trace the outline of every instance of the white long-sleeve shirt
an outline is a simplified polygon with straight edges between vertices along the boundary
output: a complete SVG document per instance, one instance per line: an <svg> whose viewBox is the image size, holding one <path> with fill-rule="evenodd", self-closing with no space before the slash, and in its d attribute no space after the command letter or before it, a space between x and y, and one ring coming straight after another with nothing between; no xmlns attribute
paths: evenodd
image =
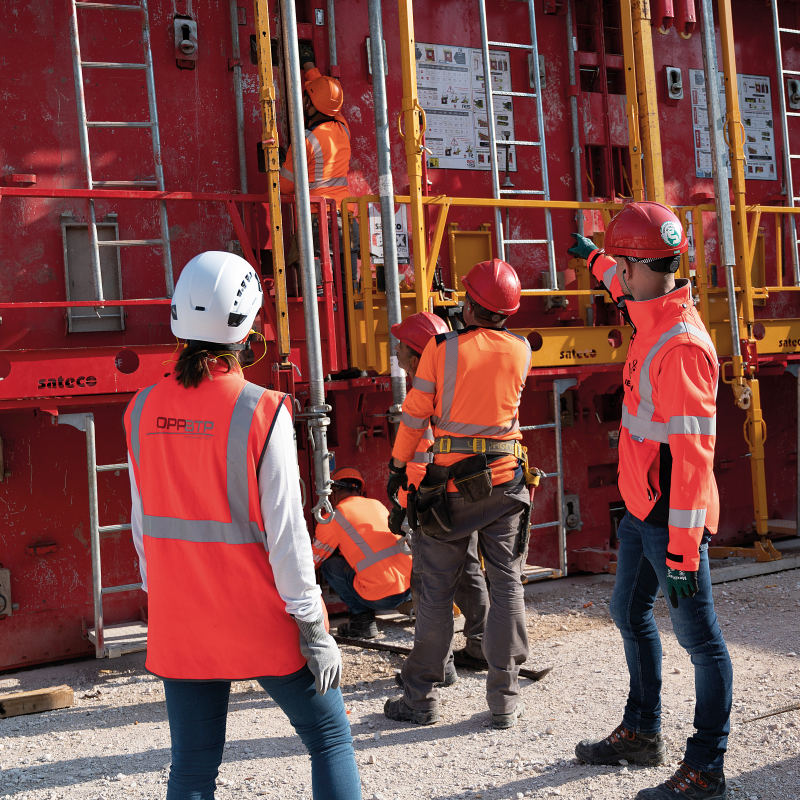
<svg viewBox="0 0 800 800"><path fill-rule="evenodd" d="M298 464L291 417L285 406L281 406L258 475L259 496L266 535L266 545L277 589L286 606L287 613L302 621L309 622L319 619L321 612L321 590L315 579L311 542L302 508ZM131 524L134 544L138 555L143 588L147 592L147 574L143 538L142 505L129 453L128 457L132 499Z"/></svg>

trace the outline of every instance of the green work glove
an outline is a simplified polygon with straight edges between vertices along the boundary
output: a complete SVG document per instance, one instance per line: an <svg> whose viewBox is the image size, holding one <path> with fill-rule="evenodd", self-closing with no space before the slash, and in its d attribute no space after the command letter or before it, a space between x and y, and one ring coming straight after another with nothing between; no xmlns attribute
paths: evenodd
<svg viewBox="0 0 800 800"><path fill-rule="evenodd" d="M677 570L669 567L667 569L667 582L669 598L673 608L678 608L678 599L682 597L685 598L690 598L697 594L698 588L697 572Z"/></svg>
<svg viewBox="0 0 800 800"><path fill-rule="evenodd" d="M595 251L599 249L593 241L577 233L572 233L571 235L576 241L574 245L568 249L568 253L578 258L587 259Z"/></svg>

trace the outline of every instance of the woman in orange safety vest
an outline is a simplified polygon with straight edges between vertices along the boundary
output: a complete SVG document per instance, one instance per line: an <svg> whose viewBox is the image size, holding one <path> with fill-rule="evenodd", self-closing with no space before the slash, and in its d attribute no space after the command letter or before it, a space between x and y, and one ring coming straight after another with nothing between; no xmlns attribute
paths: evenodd
<svg viewBox="0 0 800 800"><path fill-rule="evenodd" d="M576 748L578 759L595 764L617 764L621 760L653 767L666 762L666 749L661 733L661 643L652 611L660 588L670 600L669 610L677 640L691 656L695 672L695 734L688 739L684 758L675 774L660 785L638 792L637 800L670 800L677 794L699 800L728 797L723 768L729 730L732 693L732 666L714 611L708 560L708 541L718 526L719 502L713 471L719 367L714 345L695 307L689 280L673 278L688 243L679 220L669 208L656 202L629 203L610 223L605 234L605 253L580 234L569 253L586 260L595 277L605 285L634 329L623 373L624 397L619 442L619 488L628 510L618 529L619 550L611 613L622 634L630 678L630 689L621 725L608 737L580 742Z"/></svg>
<svg viewBox="0 0 800 800"><path fill-rule="evenodd" d="M348 800L361 797L350 731L340 690L341 660L337 645L327 631L327 617L315 577L309 538L302 511L289 398L245 381L238 359L263 300L259 277L245 260L228 252L205 252L190 260L179 277L171 307L171 328L176 337L187 341L172 374L137 393L125 413L132 496L132 532L139 555L143 586L148 593L148 671L163 678L172 744L167 800L212 800L223 751L231 680L257 679L287 716L311 755L313 798Z"/></svg>

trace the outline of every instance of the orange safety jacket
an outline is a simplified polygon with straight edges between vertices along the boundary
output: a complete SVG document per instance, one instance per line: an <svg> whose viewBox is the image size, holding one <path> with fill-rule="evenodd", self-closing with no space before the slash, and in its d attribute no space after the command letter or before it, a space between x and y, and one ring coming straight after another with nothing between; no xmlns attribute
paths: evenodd
<svg viewBox="0 0 800 800"><path fill-rule="evenodd" d="M403 539L394 535L388 528L388 509L377 500L358 496L349 496L336 506L331 523L317 525L312 545L314 560L317 566L338 549L356 573L354 587L360 596L367 600L377 600L404 592L410 588L411 562L410 550Z"/></svg>
<svg viewBox="0 0 800 800"><path fill-rule="evenodd" d="M350 133L348 122L338 113L332 120L319 123L312 128L305 131L305 142L310 195L335 199L339 205L343 199L351 195L347 179L351 156ZM280 193L285 194L295 193L292 153L292 145L287 149L286 160L280 170ZM322 74L315 68L306 73L305 87Z"/></svg>
<svg viewBox="0 0 800 800"><path fill-rule="evenodd" d="M634 516L657 525L669 525L669 545L666 562L670 568L692 571L699 569L699 547L705 529L716 534L719 516L719 501L713 467L716 427L716 396L720 368L713 343L694 306L689 281L679 279L673 292L644 302L624 295L616 274L616 261L598 251L588 259L595 277L603 282L625 313L634 329L624 369L624 400L619 442L619 488L627 508Z"/></svg>
<svg viewBox="0 0 800 800"><path fill-rule="evenodd" d="M435 437L476 437L503 440L522 439L518 418L518 409L531 361L531 347L526 339L507 330L471 326L467 328L437 335L425 346L412 387L403 404L403 410L392 456L402 462L412 462L426 429L431 426ZM514 456L504 456L491 463L493 485L504 483L513 478L518 462ZM434 463L449 466L469 456L464 454L438 454L434 454ZM456 491L454 483L449 481L447 491Z"/></svg>
<svg viewBox="0 0 800 800"><path fill-rule="evenodd" d="M425 475L428 463L433 463L434 458L433 454L428 451L434 440L433 430L429 426L424 432L418 444L412 461L407 464L407 479L409 487L413 486L418 488ZM398 493L398 502L402 508L407 508L407 497L408 493L406 490L400 489Z"/></svg>
<svg viewBox="0 0 800 800"><path fill-rule="evenodd" d="M199 680L240 679L291 674L307 663L299 650L299 631L277 590L266 547L266 537L256 474L281 404L291 409L289 397L248 383L238 372L215 372L213 381L205 380L196 388L184 389L172 375L137 393L127 408L124 419L129 452L142 505L143 538L148 572L148 641L146 669L162 678Z"/></svg>

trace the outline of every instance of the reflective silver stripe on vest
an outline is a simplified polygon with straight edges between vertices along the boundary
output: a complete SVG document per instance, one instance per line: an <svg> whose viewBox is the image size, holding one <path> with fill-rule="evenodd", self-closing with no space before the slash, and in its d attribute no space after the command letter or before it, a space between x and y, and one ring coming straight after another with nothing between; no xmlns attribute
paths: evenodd
<svg viewBox="0 0 800 800"><path fill-rule="evenodd" d="M445 359L442 391L441 420L446 422L450 421L457 379L458 359L458 331L452 331L445 334Z"/></svg>
<svg viewBox="0 0 800 800"><path fill-rule="evenodd" d="M289 181L294 183L294 177L292 172L282 166L279 171L280 176Z"/></svg>
<svg viewBox="0 0 800 800"><path fill-rule="evenodd" d="M671 417L667 424L668 434L701 435L716 435L716 417L700 417L687 415Z"/></svg>
<svg viewBox="0 0 800 800"><path fill-rule="evenodd" d="M688 529L693 528L699 528L704 526L707 512L707 508L687 510L669 508L669 512L668 523L670 526Z"/></svg>
<svg viewBox="0 0 800 800"><path fill-rule="evenodd" d="M628 429L630 436L668 444L669 435L716 435L716 417L676 416L671 417L668 423L642 419L631 414L623 404L622 417L622 426Z"/></svg>
<svg viewBox="0 0 800 800"><path fill-rule="evenodd" d="M412 463L425 464L434 462L434 454L426 451L416 451L414 456L412 459ZM427 442L431 442L435 441L432 429L428 427L421 438L421 441Z"/></svg>
<svg viewBox="0 0 800 800"><path fill-rule="evenodd" d="M265 390L251 383L246 383L237 399L232 412L228 436L226 455L227 497L232 522L224 522L212 520L187 520L170 517L143 515L143 533L153 538L173 539L203 543L247 544L260 543L267 545L265 533L260 529L258 523L249 519L248 440L255 410Z"/></svg>
<svg viewBox="0 0 800 800"><path fill-rule="evenodd" d="M608 268L603 274L602 282L609 290L611 287L611 283L613 279L616 275L616 263L614 265Z"/></svg>
<svg viewBox="0 0 800 800"><path fill-rule="evenodd" d="M411 554L404 539L391 546L375 552L370 546L340 511L336 510L333 516L361 552L362 558L355 566L355 571L359 572L399 553Z"/></svg>
<svg viewBox="0 0 800 800"><path fill-rule="evenodd" d="M324 163L321 145L317 138L312 131L305 130L305 138L311 146L315 161L315 168L314 181L321 181L323 178Z"/></svg>
<svg viewBox="0 0 800 800"><path fill-rule="evenodd" d="M347 176L335 177L314 181L309 183L309 189L346 186L348 185Z"/></svg>
<svg viewBox="0 0 800 800"><path fill-rule="evenodd" d="M414 377L412 387L413 388L424 393L434 394L436 386L435 382L425 380L418 377Z"/></svg>
<svg viewBox="0 0 800 800"><path fill-rule="evenodd" d="M429 418L418 418L411 416L407 411L402 411L401 420L407 427L418 430L426 428L429 426L430 422Z"/></svg>
<svg viewBox="0 0 800 800"><path fill-rule="evenodd" d="M498 437L517 431L519 428L519 421L515 418L509 426L486 426L477 424L446 422L438 417L431 417L431 420L437 429L460 436L469 436Z"/></svg>
<svg viewBox="0 0 800 800"><path fill-rule="evenodd" d="M140 391L135 400L131 415L131 445L133 449L133 457L137 466L139 466L140 443L139 434L141 416L144 404L149 394L155 386L155 384ZM139 489L141 495L141 487Z"/></svg>

